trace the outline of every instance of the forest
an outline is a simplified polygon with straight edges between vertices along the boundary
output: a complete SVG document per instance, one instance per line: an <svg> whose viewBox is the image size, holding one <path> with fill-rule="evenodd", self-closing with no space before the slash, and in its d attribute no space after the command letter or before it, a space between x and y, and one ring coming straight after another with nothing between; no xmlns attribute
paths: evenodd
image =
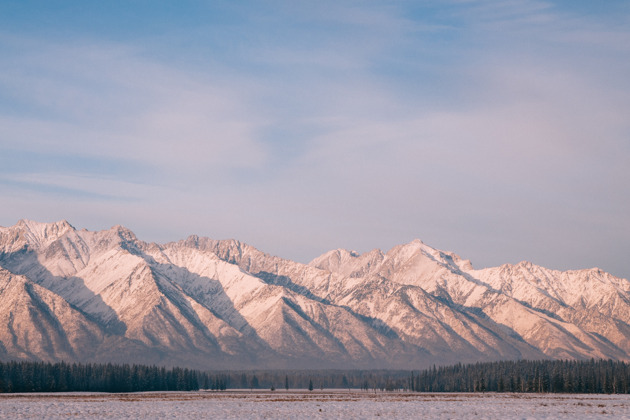
<svg viewBox="0 0 630 420"><path fill-rule="evenodd" d="M0 362L0 392L72 392L76 391L99 392L171 391L187 391L200 389L198 379L202 376L202 372L174 367L170 369L158 366L102 364L53 363L23 361L19 362L13 361L5 363Z"/></svg>
<svg viewBox="0 0 630 420"><path fill-rule="evenodd" d="M512 392L561 393L630 393L630 364L620 361L592 359L588 361L562 360L528 361L504 361L463 365L459 364L452 366L424 370L410 376L410 387L412 391L427 392Z"/></svg>
<svg viewBox="0 0 630 420"><path fill-rule="evenodd" d="M360 389L364 391L449 392L583 393L630 393L630 364L619 361L591 359L587 361L562 360L528 361L503 361L438 367L417 371L359 370L268 370L208 372L175 367L169 368L153 366L121 364L59 363L19 361L0 362L0 392L71 392L76 391L99 392L178 391L201 390L223 391L228 389L309 390L337 388Z"/></svg>

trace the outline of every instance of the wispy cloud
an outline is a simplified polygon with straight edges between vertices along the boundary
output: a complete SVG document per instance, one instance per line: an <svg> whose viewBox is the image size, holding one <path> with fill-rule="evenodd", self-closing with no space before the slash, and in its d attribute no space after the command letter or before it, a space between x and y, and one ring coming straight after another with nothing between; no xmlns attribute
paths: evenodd
<svg viewBox="0 0 630 420"><path fill-rule="evenodd" d="M0 168L0 191L12 201L0 211L2 219L62 214L76 225L125 223L149 239L175 239L192 232L219 237L236 237L283 256L305 260L337 245L360 250L391 246L417 236L434 245L455 250L482 266L523 259L561 268L599 265L623 276L628 237L630 129L629 32L624 25L608 25L610 19L577 12L557 2L525 0L406 3L336 3L255 5L254 12L235 4L230 10L239 18L125 41L90 37L63 41L26 34L3 37L4 58L0 64L0 147L13 162Z"/></svg>
<svg viewBox="0 0 630 420"><path fill-rule="evenodd" d="M200 167L250 166L259 164L265 157L265 152L256 141L256 131L264 122L248 111L245 91L232 86L222 87L220 81L214 82L208 77L144 59L137 53L128 48L109 45L88 45L69 47L49 45L31 55L14 60L9 68L2 71L4 79L12 82L9 88L24 102L27 109L22 115L2 117L1 133L5 147L52 153L67 153L131 159L156 165L193 170ZM31 72L21 73L22 68L30 68Z"/></svg>

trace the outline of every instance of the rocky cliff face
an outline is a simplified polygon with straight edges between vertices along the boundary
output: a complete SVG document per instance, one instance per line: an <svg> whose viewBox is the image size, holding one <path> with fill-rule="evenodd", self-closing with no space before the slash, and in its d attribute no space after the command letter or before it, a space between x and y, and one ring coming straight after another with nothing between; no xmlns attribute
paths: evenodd
<svg viewBox="0 0 630 420"><path fill-rule="evenodd" d="M417 368L437 364L505 359L578 358L630 359L630 283L596 269L564 272L549 270L526 262L476 271L468 261L416 241L383 252L378 249L361 255L345 250L332 250L306 265L268 255L235 240L218 241L194 236L178 242L161 245L143 242L121 225L99 233L76 229L66 222L47 224L20 220L15 226L0 229L0 358L46 360L109 361L173 364L204 368Z"/></svg>

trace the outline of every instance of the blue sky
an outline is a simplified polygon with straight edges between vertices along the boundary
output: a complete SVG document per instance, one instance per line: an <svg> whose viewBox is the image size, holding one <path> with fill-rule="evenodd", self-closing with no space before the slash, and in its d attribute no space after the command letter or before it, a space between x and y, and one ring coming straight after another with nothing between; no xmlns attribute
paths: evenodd
<svg viewBox="0 0 630 420"><path fill-rule="evenodd" d="M267 2L199 1L4 1L0 10L0 225L11 225L21 218L48 221L66 219L79 228L102 229L121 223L144 240L162 242L180 239L194 233L215 238L237 238L273 254L305 262L330 249L381 250L418 238L435 247L456 252L480 268L526 260L555 269L601 268L621 277L630 277L630 36L630 3L619 1L445 1L271 1Z"/></svg>

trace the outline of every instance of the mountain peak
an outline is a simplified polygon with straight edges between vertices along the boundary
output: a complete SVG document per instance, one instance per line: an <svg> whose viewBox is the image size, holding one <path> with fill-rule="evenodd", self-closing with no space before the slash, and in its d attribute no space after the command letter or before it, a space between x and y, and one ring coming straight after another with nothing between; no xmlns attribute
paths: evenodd
<svg viewBox="0 0 630 420"><path fill-rule="evenodd" d="M351 251L341 248L328 251L321 255L313 259L309 264L310 265L318 268L325 269L329 271L333 271L346 261L354 259L360 256L356 251Z"/></svg>
<svg viewBox="0 0 630 420"><path fill-rule="evenodd" d="M133 231L132 231L124 226L120 225L116 225L112 227L111 227L109 231L112 232L124 240L136 240L137 238Z"/></svg>
<svg viewBox="0 0 630 420"><path fill-rule="evenodd" d="M381 250L377 249L361 254L355 251L351 251L344 249L336 249L325 253L311 261L309 265L316 268L352 277L360 277L367 274L382 262L384 255Z"/></svg>
<svg viewBox="0 0 630 420"><path fill-rule="evenodd" d="M17 231L18 237L22 239L25 243L35 247L44 246L58 239L67 233L76 230L70 223L65 220L50 223L38 222L26 219L21 219L12 227L9 230Z"/></svg>
<svg viewBox="0 0 630 420"><path fill-rule="evenodd" d="M20 219L15 226L18 227L27 228L34 231L39 230L51 229L68 230L76 230L68 221L64 219L59 221L47 223L48 222L40 222L27 219Z"/></svg>

